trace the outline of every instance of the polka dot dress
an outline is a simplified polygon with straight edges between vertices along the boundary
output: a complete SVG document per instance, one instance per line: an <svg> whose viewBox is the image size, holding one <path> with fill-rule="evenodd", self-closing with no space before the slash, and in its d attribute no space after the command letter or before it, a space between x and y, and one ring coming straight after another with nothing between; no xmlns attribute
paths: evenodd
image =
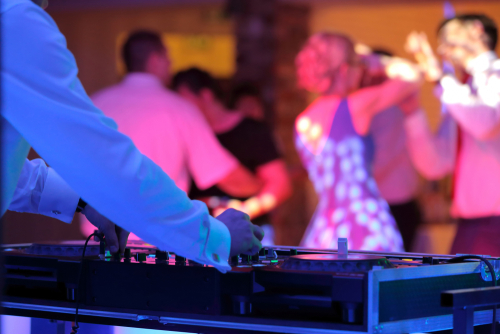
<svg viewBox="0 0 500 334"><path fill-rule="evenodd" d="M403 251L403 245L401 236L394 220L390 213L388 205L381 197L374 179L371 173L371 166L373 158L373 144L371 138L358 135L354 129L348 107L347 100L343 100L337 109L330 132L324 142L322 150L316 154L312 153L304 143L303 138L296 133L295 140L296 147L310 178L319 197L319 204L302 240L301 246L312 248L318 248L337 249L337 238L348 238L349 249L383 251Z"/></svg>

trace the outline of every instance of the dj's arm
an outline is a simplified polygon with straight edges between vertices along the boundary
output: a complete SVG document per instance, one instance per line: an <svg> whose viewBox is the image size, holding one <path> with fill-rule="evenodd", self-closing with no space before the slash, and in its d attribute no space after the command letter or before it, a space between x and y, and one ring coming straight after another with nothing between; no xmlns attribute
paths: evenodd
<svg viewBox="0 0 500 334"><path fill-rule="evenodd" d="M8 210L22 212L40 214L61 220L66 223L71 223L80 198L53 169L46 166L45 162L41 159L30 160L26 159L11 202Z"/></svg>
<svg viewBox="0 0 500 334"><path fill-rule="evenodd" d="M77 67L73 56L67 49L64 37L48 14L30 2L17 4L2 14L2 99L2 115L62 177L74 191L106 217L126 230L133 232L147 242L199 262L212 265L224 272L230 268L227 262L231 244L231 236L225 224L210 216L205 205L200 202L190 200L158 166L140 153L128 137L118 132L114 121L104 116L91 102L77 77Z"/></svg>

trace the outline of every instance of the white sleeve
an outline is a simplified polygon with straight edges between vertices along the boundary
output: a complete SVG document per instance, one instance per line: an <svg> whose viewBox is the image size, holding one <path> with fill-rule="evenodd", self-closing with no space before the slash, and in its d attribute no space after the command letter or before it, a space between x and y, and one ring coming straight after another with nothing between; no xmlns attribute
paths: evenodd
<svg viewBox="0 0 500 334"><path fill-rule="evenodd" d="M67 223L71 223L78 203L79 197L61 178L53 169L46 166L43 160L39 159L31 160L26 159L11 202L8 209L12 211L34 213L40 214L61 220Z"/></svg>
<svg viewBox="0 0 500 334"><path fill-rule="evenodd" d="M500 73L497 71L489 74L480 75L475 81L477 85L477 91L473 92L468 84L460 84L454 76L447 75L441 79L441 84L443 91L440 99L450 113L459 124L462 129L478 139L487 139L496 134L500 127Z"/></svg>
<svg viewBox="0 0 500 334"><path fill-rule="evenodd" d="M77 77L77 68L74 58L67 48L64 37L48 14L29 0L2 12L2 115L61 176L75 192L102 214L120 226L161 249L171 251L201 263L210 264L224 272L230 268L228 262L231 238L227 227L219 221L210 217L204 204L189 199L161 169L149 159L141 154L130 139L116 130L116 124L93 105Z"/></svg>
<svg viewBox="0 0 500 334"><path fill-rule="evenodd" d="M406 117L405 124L405 128L407 136L407 144L409 153L412 161L417 170L425 177L429 179L440 179L453 171L454 165L457 138L456 133L457 129L456 125L448 114L443 120L437 134L433 134L430 128L424 111L420 110Z"/></svg>

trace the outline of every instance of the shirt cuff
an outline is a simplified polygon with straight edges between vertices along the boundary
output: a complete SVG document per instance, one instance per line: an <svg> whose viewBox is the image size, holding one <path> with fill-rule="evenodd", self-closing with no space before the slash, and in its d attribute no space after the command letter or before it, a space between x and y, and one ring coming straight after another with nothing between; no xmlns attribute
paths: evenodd
<svg viewBox="0 0 500 334"><path fill-rule="evenodd" d="M49 168L44 187L39 204L38 212L43 215L58 219L66 223L71 223L80 197L68 185L52 168Z"/></svg>
<svg viewBox="0 0 500 334"><path fill-rule="evenodd" d="M209 234L205 250L205 255L208 261L207 264L212 265L217 269L223 273L227 271L232 270L228 263L231 241L231 236L228 229L225 224L214 218L209 216L210 227Z"/></svg>
<svg viewBox="0 0 500 334"><path fill-rule="evenodd" d="M419 109L405 118L404 125L406 132L410 137L414 137L418 136L422 133L425 133L427 130L427 118L424 109Z"/></svg>
<svg viewBox="0 0 500 334"><path fill-rule="evenodd" d="M442 93L440 97L442 103L446 105L453 104L461 103L462 100L470 95L470 90L469 86L465 84L461 84L454 76L449 75L445 75L440 81L440 85L442 88Z"/></svg>

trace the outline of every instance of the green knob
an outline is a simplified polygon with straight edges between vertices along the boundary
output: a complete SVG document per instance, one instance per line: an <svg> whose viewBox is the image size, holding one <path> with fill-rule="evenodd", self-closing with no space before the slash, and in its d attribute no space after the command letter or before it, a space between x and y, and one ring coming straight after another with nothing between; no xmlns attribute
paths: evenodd
<svg viewBox="0 0 500 334"><path fill-rule="evenodd" d="M141 262L145 262L147 257L147 254L145 253L138 253L138 261Z"/></svg>

